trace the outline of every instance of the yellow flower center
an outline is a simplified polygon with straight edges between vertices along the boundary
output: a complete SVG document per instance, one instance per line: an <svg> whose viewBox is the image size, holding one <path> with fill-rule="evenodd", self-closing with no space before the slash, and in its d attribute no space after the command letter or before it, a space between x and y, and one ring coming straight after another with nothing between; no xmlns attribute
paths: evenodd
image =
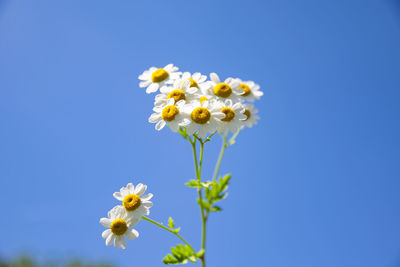
<svg viewBox="0 0 400 267"><path fill-rule="evenodd" d="M195 123L200 124L204 124L208 122L209 121L211 117L211 113L210 112L207 108L202 107L198 107L194 109L191 114L191 118Z"/></svg>
<svg viewBox="0 0 400 267"><path fill-rule="evenodd" d="M135 194L128 194L123 200L123 205L127 211L133 211L137 209L141 204L141 200L139 196Z"/></svg>
<svg viewBox="0 0 400 267"><path fill-rule="evenodd" d="M190 86L188 87L194 87L199 88L197 83L194 79L190 78L187 79L190 81Z"/></svg>
<svg viewBox="0 0 400 267"><path fill-rule="evenodd" d="M248 96L251 92L251 90L249 86L243 83L241 83L238 88L239 89L243 90L243 93L240 95L244 96Z"/></svg>
<svg viewBox="0 0 400 267"><path fill-rule="evenodd" d="M163 81L167 79L169 75L169 73L163 69L161 68L159 69L158 69L152 73L152 78L151 76L152 82L158 83Z"/></svg>
<svg viewBox="0 0 400 267"><path fill-rule="evenodd" d="M168 106L166 106L162 111L162 119L169 122L174 120L177 114L179 114L179 110L176 106L172 105Z"/></svg>
<svg viewBox="0 0 400 267"><path fill-rule="evenodd" d="M221 121L223 121L228 122L233 120L235 116L235 114L233 110L231 108L227 107L223 107L221 111L221 112L225 114L225 118L221 119Z"/></svg>
<svg viewBox="0 0 400 267"><path fill-rule="evenodd" d="M216 85L213 90L215 95L220 96L218 97L226 98L230 96L232 92L232 88L226 83L220 83Z"/></svg>
<svg viewBox="0 0 400 267"><path fill-rule="evenodd" d="M203 103L204 101L208 101L208 98L204 96L201 96L200 99L200 103Z"/></svg>
<svg viewBox="0 0 400 267"><path fill-rule="evenodd" d="M178 90L174 90L169 93L167 99L172 98L177 102L181 100L185 100L186 98L185 94L183 90L177 89Z"/></svg>
<svg viewBox="0 0 400 267"><path fill-rule="evenodd" d="M244 113L246 116L247 118L243 121L247 121L249 118L250 120L251 114L250 110L246 109L245 109Z"/></svg>
<svg viewBox="0 0 400 267"><path fill-rule="evenodd" d="M127 224L125 220L118 218L120 219L117 219L112 222L110 227L113 234L120 236L124 234L127 230L128 228Z"/></svg>

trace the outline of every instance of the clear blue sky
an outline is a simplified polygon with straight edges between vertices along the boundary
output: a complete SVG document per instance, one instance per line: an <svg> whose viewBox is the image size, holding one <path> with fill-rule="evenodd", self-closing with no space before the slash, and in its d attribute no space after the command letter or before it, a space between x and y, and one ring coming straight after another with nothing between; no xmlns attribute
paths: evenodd
<svg viewBox="0 0 400 267"><path fill-rule="evenodd" d="M64 258L78 256L90 260L107 260L125 267L150 267L163 266L160 260L179 240L145 222L136 227L142 236L124 251L105 246L101 234L103 228L98 221L116 203L111 194L129 182L144 182L155 195L151 218L165 221L171 215L183 229L182 234L195 245L200 243L199 211L194 202L195 192L182 184L194 176L190 147L183 139L167 130L157 133L147 119L151 112L153 98L138 87L137 75L152 65L176 64L186 71L216 72L225 77L230 75L258 81L265 95L257 104L262 118L258 126L240 134L237 143L227 151L221 170L233 174L230 196L223 202L224 212L210 217L208 267L231 266L296 267L400 267L400 2L395 0L289 1L152 0L134 1L22 1L0 0L0 200L0 257L11 257L27 251L39 258ZM220 143L219 138L206 146L205 172L211 174Z"/></svg>

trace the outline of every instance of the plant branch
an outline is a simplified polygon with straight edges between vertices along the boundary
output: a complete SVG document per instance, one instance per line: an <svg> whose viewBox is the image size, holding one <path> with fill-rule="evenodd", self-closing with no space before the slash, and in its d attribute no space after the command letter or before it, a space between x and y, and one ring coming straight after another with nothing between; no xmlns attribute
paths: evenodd
<svg viewBox="0 0 400 267"><path fill-rule="evenodd" d="M143 216L142 217L143 219L163 229L173 234L179 238L181 240L189 247L195 252L195 251L189 243L181 236L175 231L166 227L160 223L157 222L147 217Z"/></svg>

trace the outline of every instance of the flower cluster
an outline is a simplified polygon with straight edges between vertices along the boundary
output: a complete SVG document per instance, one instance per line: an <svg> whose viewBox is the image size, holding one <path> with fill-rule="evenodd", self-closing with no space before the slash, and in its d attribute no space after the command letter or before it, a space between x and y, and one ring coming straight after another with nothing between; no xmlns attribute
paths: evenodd
<svg viewBox="0 0 400 267"><path fill-rule="evenodd" d="M144 72L138 77L140 81L139 86L146 89L147 93L161 92L155 96L153 111L149 119L149 123L155 123L156 130L161 130L167 125L175 132L179 131L181 128L185 129L187 134L192 135L196 133L197 136L204 139L208 134L212 134L216 132L225 133L229 131L235 133L245 126L250 127L257 123L258 118L257 114L258 110L254 108L254 105L248 103L260 98L264 94L260 90L260 86L252 81L243 81L238 78L234 78L230 77L222 81L216 73L209 74L210 79L198 72L192 74L188 72L178 72L179 68L171 64L169 64L163 68L152 67Z"/></svg>
<svg viewBox="0 0 400 267"><path fill-rule="evenodd" d="M139 183L136 187L131 183L128 183L126 187L122 187L119 192L116 192L112 195L123 204L116 206L108 212L108 218L101 218L100 223L108 229L103 232L102 236L105 240L107 246L113 245L117 248L126 249L126 242L125 237L131 240L135 239L140 235L133 227L137 225L144 215L149 215L150 211L149 210L153 204L150 200L153 196L151 193L144 195L147 188L147 186Z"/></svg>

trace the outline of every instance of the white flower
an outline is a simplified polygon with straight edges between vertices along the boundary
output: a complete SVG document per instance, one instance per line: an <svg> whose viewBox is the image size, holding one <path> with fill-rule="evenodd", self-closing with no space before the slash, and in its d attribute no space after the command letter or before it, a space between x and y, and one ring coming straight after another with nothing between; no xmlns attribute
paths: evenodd
<svg viewBox="0 0 400 267"><path fill-rule="evenodd" d="M232 131L230 132L235 133L244 125L243 121L247 118L244 114L245 110L244 105L239 102L233 104L231 100L227 99L225 102L220 104L220 111L225 114L225 118L221 119L220 129L219 131L221 132Z"/></svg>
<svg viewBox="0 0 400 267"><path fill-rule="evenodd" d="M188 102L197 98L199 97L197 96L198 88L196 87L190 87L191 82L188 80L177 80L174 85L173 87L169 87L165 86L160 89L161 94L156 95L154 105L157 106L161 105L165 105L168 100L170 99L174 99L176 103L181 100L186 100L184 101Z"/></svg>
<svg viewBox="0 0 400 267"><path fill-rule="evenodd" d="M142 81L139 83L139 87L143 88L147 87L146 92L147 94L155 92L160 88L168 84L173 84L180 76L181 72L177 72L179 68L172 64L168 64L163 68L159 68L153 67L143 72L138 78Z"/></svg>
<svg viewBox="0 0 400 267"><path fill-rule="evenodd" d="M125 209L121 206L117 206L108 212L108 218L101 218L100 223L105 227L110 228L102 232L102 236L105 240L107 246L114 244L115 248L119 248L126 249L126 242L125 237L131 240L136 239L140 234L134 229L130 229L133 227L139 222L139 219L127 216L128 214Z"/></svg>
<svg viewBox="0 0 400 267"><path fill-rule="evenodd" d="M244 119L243 121L246 126L250 128L254 125L258 123L256 122L261 118L257 115L258 111L258 110L254 108L254 105L252 104L244 104L245 109L244 114L246 117L245 121Z"/></svg>
<svg viewBox="0 0 400 267"><path fill-rule="evenodd" d="M177 132L180 126L184 126L189 125L190 121L187 117L182 111L185 104L185 100L181 100L174 104L175 100L172 98L170 98L162 105L157 106L153 108L154 113L150 116L148 121L151 123L156 123L155 128L158 131L164 128L167 122L173 132Z"/></svg>
<svg viewBox="0 0 400 267"><path fill-rule="evenodd" d="M202 101L204 102L196 101L192 102L191 104L184 107L184 111L190 116L191 123L187 126L186 125L188 135L192 135L198 128L198 136L204 139L208 133L213 133L217 131L218 127L221 122L220 120L224 118L225 114L221 112L217 101L213 100L214 101Z"/></svg>
<svg viewBox="0 0 400 267"><path fill-rule="evenodd" d="M236 102L237 101L239 100L236 90L240 84L239 80L231 78L228 78L223 82L222 83L219 77L216 73L211 73L210 76L211 81L209 81L209 85L208 92L211 95L213 95L221 99L230 99Z"/></svg>
<svg viewBox="0 0 400 267"><path fill-rule="evenodd" d="M242 81L239 79L235 79L240 82L239 86L236 91L243 100L246 100L252 102L256 99L258 100L262 95L263 97L263 92L259 90L260 88L260 86L252 81Z"/></svg>
<svg viewBox="0 0 400 267"><path fill-rule="evenodd" d="M132 183L128 183L126 187L122 187L119 192L115 192L113 195L116 199L122 201L122 204L129 216L140 219L145 215L149 215L150 213L149 209L151 208L153 204L150 200L153 196L151 193L143 195L147 188L147 186L140 183L135 187Z"/></svg>
<svg viewBox="0 0 400 267"><path fill-rule="evenodd" d="M190 82L190 87L194 87L202 90L203 88L207 88L209 87L209 83L206 82L207 76L202 74L198 72L191 74L188 72L184 72L182 75L181 79L184 80L189 80Z"/></svg>

